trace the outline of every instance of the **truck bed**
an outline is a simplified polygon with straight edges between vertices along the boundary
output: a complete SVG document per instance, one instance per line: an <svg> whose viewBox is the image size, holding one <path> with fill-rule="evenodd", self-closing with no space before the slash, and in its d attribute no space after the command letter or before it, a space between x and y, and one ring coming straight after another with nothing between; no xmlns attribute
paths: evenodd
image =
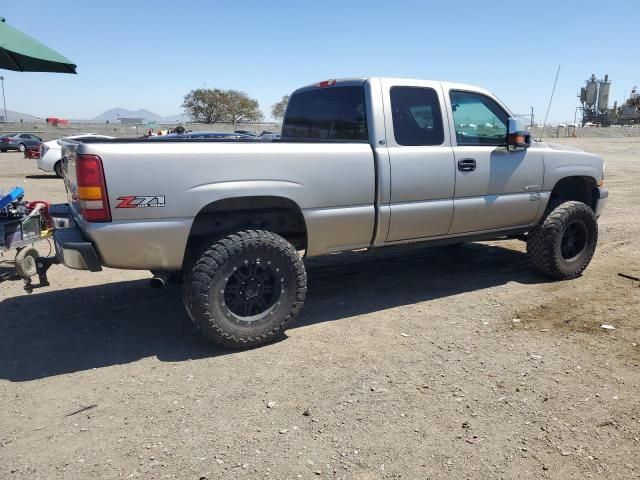
<svg viewBox="0 0 640 480"><path fill-rule="evenodd" d="M260 141L192 139L186 140L169 138L165 140L133 139L89 140L63 143L63 156L69 158L64 173L71 208L81 229L96 245L105 265L122 268L157 269L180 269L193 220L202 209L221 199L232 197L280 197L291 201L301 208L310 241L307 248L307 255L316 255L345 249L369 246L373 237L375 221L375 175L374 156L370 145L363 143L264 142ZM74 193L77 189L74 162L77 154L98 155L102 160L112 220L108 223L90 223L82 220ZM122 199L133 196L152 198L153 208L121 208Z"/></svg>

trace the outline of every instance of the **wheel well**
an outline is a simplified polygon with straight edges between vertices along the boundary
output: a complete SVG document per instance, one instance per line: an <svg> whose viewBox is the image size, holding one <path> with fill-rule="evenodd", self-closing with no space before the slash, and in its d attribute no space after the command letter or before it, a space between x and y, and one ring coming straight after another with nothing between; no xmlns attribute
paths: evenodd
<svg viewBox="0 0 640 480"><path fill-rule="evenodd" d="M307 246L307 235L306 226L302 212L296 203L284 197L264 196L243 197L220 200L207 205L201 209L194 220L191 230L187 247L187 252L215 239L220 238L230 233L247 229L256 229L267 230L283 237L299 250L305 250Z"/></svg>
<svg viewBox="0 0 640 480"><path fill-rule="evenodd" d="M589 206L595 211L597 194L597 182L592 177L580 176L574 177L567 177L560 180L554 187L551 193L552 199L573 200L582 202Z"/></svg>

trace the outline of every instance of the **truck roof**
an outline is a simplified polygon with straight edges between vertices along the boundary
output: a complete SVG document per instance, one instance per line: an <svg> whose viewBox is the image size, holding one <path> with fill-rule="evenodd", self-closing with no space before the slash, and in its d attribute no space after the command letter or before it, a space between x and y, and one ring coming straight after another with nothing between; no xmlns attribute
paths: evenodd
<svg viewBox="0 0 640 480"><path fill-rule="evenodd" d="M325 86L357 86L362 85L366 82L372 80L384 80L391 83L406 84L425 82L435 82L439 83L446 88L475 91L481 93L488 94L494 96L491 92L483 88L474 85L448 81L425 79L404 78L396 77L353 77L349 78L342 78L325 80L300 87L293 92L294 94L303 91L312 90L318 88L321 84L327 84Z"/></svg>

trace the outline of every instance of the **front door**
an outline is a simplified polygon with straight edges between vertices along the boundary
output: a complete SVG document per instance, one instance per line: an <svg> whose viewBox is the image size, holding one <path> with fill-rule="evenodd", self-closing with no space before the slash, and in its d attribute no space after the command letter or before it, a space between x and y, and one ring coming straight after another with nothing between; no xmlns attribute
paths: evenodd
<svg viewBox="0 0 640 480"><path fill-rule="evenodd" d="M386 121L387 143L390 165L390 222L387 242L391 242L445 235L449 229L453 213L453 202L455 171L449 131L443 117L446 108L442 95L442 88L438 82L413 82L405 84L382 80L385 111L391 113L391 122Z"/></svg>
<svg viewBox="0 0 640 480"><path fill-rule="evenodd" d="M509 114L493 99L480 93L452 89L448 91L449 111L452 116L453 129L452 136L456 170L453 220L449 233L455 234L530 225L535 219L541 202L539 191L542 186L544 167L542 153L537 149L527 149L523 151L508 151L505 146Z"/></svg>

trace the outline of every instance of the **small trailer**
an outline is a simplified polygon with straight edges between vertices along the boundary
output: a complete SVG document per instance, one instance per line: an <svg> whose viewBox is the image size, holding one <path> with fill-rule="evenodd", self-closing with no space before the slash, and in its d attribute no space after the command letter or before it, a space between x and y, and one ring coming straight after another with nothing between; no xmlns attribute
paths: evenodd
<svg viewBox="0 0 640 480"><path fill-rule="evenodd" d="M16 272L25 282L25 290L30 293L35 288L30 279L38 274L40 287L49 285L46 275L48 268L57 261L55 257L41 257L38 251L33 245L37 242L51 237L53 230L49 213L49 202L35 201L29 202L24 200L24 189L17 187L5 194L0 191L0 253L16 250L14 262Z"/></svg>

